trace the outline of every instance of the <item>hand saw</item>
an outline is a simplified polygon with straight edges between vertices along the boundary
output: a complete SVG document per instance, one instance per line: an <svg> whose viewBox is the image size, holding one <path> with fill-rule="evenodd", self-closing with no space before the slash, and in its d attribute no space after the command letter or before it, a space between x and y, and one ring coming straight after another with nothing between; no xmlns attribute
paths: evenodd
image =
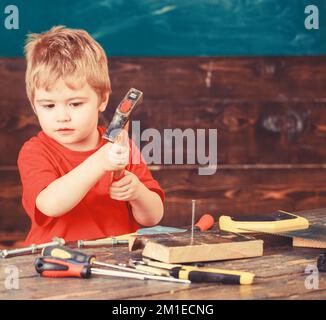
<svg viewBox="0 0 326 320"><path fill-rule="evenodd" d="M292 238L293 246L299 247L322 248L326 248L326 226L321 224L309 225L309 221L305 218L280 210L269 215L259 216L243 216L239 217L221 216L219 220L219 226L221 230L236 233L265 233Z"/></svg>
<svg viewBox="0 0 326 320"><path fill-rule="evenodd" d="M304 218L287 212L282 210L277 211L267 215L254 215L232 216L234 217L222 215L219 219L219 226L221 230L236 233L252 233L256 232L277 233L292 231L297 230L303 230L309 228L309 221Z"/></svg>

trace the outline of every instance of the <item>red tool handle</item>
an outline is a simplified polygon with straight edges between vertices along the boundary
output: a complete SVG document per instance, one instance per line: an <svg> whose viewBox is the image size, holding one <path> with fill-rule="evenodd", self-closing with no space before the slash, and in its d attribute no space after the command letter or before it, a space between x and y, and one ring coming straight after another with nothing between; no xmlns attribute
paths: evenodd
<svg viewBox="0 0 326 320"><path fill-rule="evenodd" d="M70 277L85 278L89 278L91 274L91 268L90 264L80 263L75 263L64 259L48 257L42 257L35 260L35 268L37 272L41 275L45 277Z"/></svg>
<svg viewBox="0 0 326 320"><path fill-rule="evenodd" d="M130 110L133 106L131 101L130 100L126 100L124 101L123 101L119 107L119 109L122 113L126 113L130 111Z"/></svg>
<svg viewBox="0 0 326 320"><path fill-rule="evenodd" d="M209 214L204 214L195 225L200 231L206 231L212 228L214 224L214 218Z"/></svg>

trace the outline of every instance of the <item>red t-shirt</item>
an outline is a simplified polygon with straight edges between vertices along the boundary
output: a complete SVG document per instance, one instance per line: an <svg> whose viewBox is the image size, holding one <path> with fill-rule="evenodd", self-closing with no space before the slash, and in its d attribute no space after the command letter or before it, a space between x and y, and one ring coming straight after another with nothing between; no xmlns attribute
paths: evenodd
<svg viewBox="0 0 326 320"><path fill-rule="evenodd" d="M84 239L95 239L124 234L136 231L139 227L128 207L127 202L114 200L110 198L108 191L112 181L111 172L107 172L89 191L81 201L70 211L59 217L49 217L38 210L35 203L38 194L52 182L72 170L107 142L104 138L96 149L88 151L75 151L68 149L49 137L42 130L36 136L25 142L18 156L18 166L23 187L22 204L32 222L30 231L25 241L26 245L33 243L37 244L51 241L55 236L64 238L66 242ZM129 163L126 169L136 175L147 188L159 194L164 202L164 193L157 182L153 178L138 149L130 139L131 150ZM105 128L98 127L99 134L103 135ZM141 160L135 163L132 159Z"/></svg>

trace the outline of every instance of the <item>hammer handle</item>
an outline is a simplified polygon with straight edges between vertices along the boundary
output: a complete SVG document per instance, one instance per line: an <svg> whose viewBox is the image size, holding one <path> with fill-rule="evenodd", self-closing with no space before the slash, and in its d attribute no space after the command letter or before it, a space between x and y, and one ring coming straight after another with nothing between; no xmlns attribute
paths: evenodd
<svg viewBox="0 0 326 320"><path fill-rule="evenodd" d="M125 176L124 169L120 170L118 170L114 172L113 177L113 181L117 181L124 177ZM122 143L122 144L126 141L123 141L124 137L124 136L120 134L117 138L116 142L118 143ZM128 135L129 125L129 121L128 121L125 126L123 130L127 132L127 137ZM125 142L127 143L129 147L129 141Z"/></svg>

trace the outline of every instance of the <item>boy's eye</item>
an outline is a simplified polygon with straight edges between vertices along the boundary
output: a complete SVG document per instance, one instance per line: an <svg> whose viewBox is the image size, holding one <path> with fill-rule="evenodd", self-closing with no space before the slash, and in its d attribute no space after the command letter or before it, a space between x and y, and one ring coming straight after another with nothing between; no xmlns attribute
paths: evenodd
<svg viewBox="0 0 326 320"><path fill-rule="evenodd" d="M77 107L83 104L82 102L73 102L75 103L71 103L71 104L73 107Z"/></svg>
<svg viewBox="0 0 326 320"><path fill-rule="evenodd" d="M52 108L56 105L52 104L47 104L49 105L43 105L43 107L48 108Z"/></svg>

